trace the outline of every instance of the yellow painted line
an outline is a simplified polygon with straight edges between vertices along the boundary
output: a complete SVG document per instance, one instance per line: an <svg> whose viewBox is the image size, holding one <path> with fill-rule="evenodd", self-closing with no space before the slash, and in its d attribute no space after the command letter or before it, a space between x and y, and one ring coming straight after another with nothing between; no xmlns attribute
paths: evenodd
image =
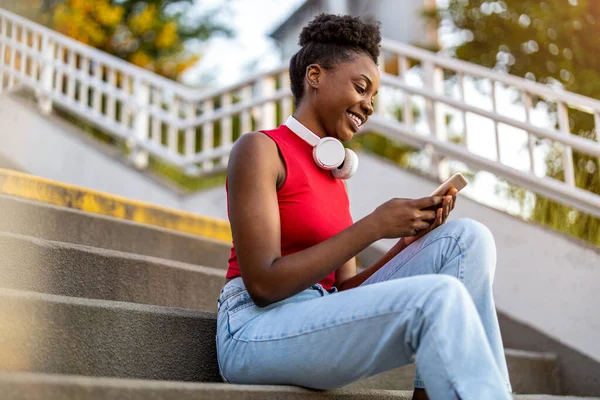
<svg viewBox="0 0 600 400"><path fill-rule="evenodd" d="M11 170L0 169L0 193L17 197L109 216L155 226L171 229L213 239L230 242L232 238L230 226L228 221L206 217L191 213L171 209L118 196L55 181Z"/></svg>

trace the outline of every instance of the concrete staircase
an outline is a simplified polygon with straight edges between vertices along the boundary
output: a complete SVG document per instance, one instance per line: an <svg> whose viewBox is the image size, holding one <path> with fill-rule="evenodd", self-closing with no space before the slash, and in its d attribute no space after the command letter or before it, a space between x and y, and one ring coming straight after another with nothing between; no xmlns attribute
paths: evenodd
<svg viewBox="0 0 600 400"><path fill-rule="evenodd" d="M319 392L294 387L233 385L221 383L218 371L214 341L216 300L224 279L229 243L108 216L0 194L0 355L0 390L3 399L98 399L102 398L157 399L411 399L414 365L381 374L335 391ZM536 394L531 396L515 395L516 399L549 399L561 394L556 355L507 349L506 354L515 393Z"/></svg>

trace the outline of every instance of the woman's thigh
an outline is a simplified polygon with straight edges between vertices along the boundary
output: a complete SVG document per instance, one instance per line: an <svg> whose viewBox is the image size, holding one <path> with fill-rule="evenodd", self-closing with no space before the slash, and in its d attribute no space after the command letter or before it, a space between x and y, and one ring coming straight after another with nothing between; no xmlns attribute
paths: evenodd
<svg viewBox="0 0 600 400"><path fill-rule="evenodd" d="M265 310L252 305L236 311L225 306L219 311L218 332L219 361L223 375L229 382L255 384L288 384L323 389L339 387L360 379L413 362L423 327L423 306L432 295L448 289L461 290L462 286L453 278L442 276L420 276L361 287L298 302L291 302Z"/></svg>

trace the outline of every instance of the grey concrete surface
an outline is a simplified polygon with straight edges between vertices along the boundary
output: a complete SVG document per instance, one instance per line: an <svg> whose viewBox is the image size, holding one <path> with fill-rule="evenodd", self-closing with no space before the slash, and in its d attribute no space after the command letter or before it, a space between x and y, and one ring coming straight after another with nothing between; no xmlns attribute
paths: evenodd
<svg viewBox="0 0 600 400"><path fill-rule="evenodd" d="M216 314L186 309L153 306L101 300L93 300L5 289L0 290L0 370L133 378L186 381L221 382L217 365L214 339L216 334Z"/></svg>
<svg viewBox="0 0 600 400"><path fill-rule="evenodd" d="M514 393L561 394L556 357L550 354L527 352L505 348L505 354ZM365 389L408 390L412 389L415 372L415 364L382 373L349 385L348 388Z"/></svg>
<svg viewBox="0 0 600 400"><path fill-rule="evenodd" d="M82 133L80 128L62 119L55 114L45 118L39 113L35 102L32 99L14 96L0 96L0 118L2 129L0 129L0 156L21 166L24 172L56 180L173 208L180 208L180 193L125 163L124 159L118 149L104 146L90 140L89 136Z"/></svg>
<svg viewBox="0 0 600 400"><path fill-rule="evenodd" d="M209 267L226 269L232 243L218 241L176 231L97 214L88 213L76 210L4 195L0 195L0 231L15 233L38 238L84 245L136 254L156 257L193 264L199 264Z"/></svg>
<svg viewBox="0 0 600 400"><path fill-rule="evenodd" d="M191 266L148 257L133 256L122 253L25 237L19 235L0 233L0 253L4 256L3 267L0 271L0 287L95 299L114 300L148 304L194 308L204 310L215 310L214 304L223 281L223 271ZM536 356L517 354L507 351L507 359L515 393L559 393L555 372L555 360ZM352 384L352 388L403 390L411 389L414 376L414 366L408 366ZM211 346L212 336L206 340Z"/></svg>
<svg viewBox="0 0 600 400"><path fill-rule="evenodd" d="M0 156L0 168L2 169L6 169L19 171L23 171L22 167L17 164L14 160L8 158L1 155Z"/></svg>
<svg viewBox="0 0 600 400"><path fill-rule="evenodd" d="M536 352L550 352L557 355L558 375L562 393L578 396L600 396L600 363L561 342L542 333L528 325L516 321L499 312L499 320L504 346L516 349L526 349Z"/></svg>
<svg viewBox="0 0 600 400"><path fill-rule="evenodd" d="M412 391L394 391L345 388L323 392L288 386L242 385L219 383L194 383L105 378L16 372L0 372L0 390L5 400L102 400L107 399L134 400L314 400L322 399L335 400L411 400ZM540 395L515 395L514 400L600 400L600 398Z"/></svg>
<svg viewBox="0 0 600 400"><path fill-rule="evenodd" d="M78 245L57 242L0 232L0 252L2 256L0 272L0 287L76 297L120 301L145 304L196 309L206 311L216 311L216 303L221 288L225 282L225 270L192 265L174 261L113 251Z"/></svg>

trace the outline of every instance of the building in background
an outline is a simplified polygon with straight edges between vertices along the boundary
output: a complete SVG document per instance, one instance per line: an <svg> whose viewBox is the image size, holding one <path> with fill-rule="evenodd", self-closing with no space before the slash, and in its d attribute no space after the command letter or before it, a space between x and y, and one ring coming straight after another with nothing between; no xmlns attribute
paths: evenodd
<svg viewBox="0 0 600 400"><path fill-rule="evenodd" d="M427 23L422 15L423 11L435 7L435 0L306 0L269 35L276 40L280 47L283 59L288 59L299 49L298 42L298 36L302 28L316 15L320 13L347 14L360 17L367 22L380 21L382 25L382 37L393 40L428 48L437 48L437 31L435 25Z"/></svg>

